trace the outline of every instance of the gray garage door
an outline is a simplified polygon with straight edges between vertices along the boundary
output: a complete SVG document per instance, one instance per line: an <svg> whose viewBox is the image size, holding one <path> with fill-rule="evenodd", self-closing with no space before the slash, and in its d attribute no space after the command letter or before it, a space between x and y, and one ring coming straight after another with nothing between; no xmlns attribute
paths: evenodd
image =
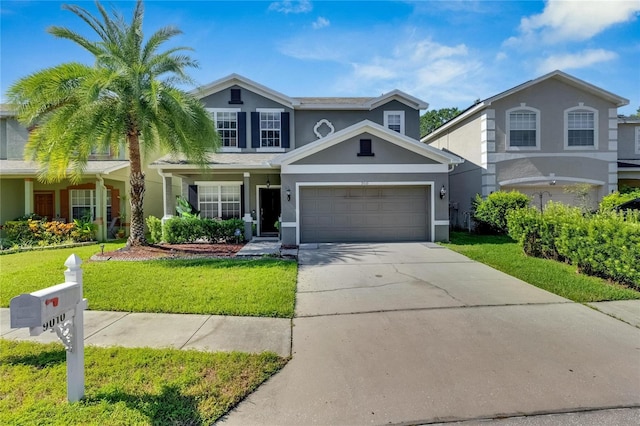
<svg viewBox="0 0 640 426"><path fill-rule="evenodd" d="M375 242L398 241L425 241L429 240L430 219L428 215L428 187L409 186L401 187L380 187L365 186L361 187L302 187L300 197L300 242Z"/></svg>

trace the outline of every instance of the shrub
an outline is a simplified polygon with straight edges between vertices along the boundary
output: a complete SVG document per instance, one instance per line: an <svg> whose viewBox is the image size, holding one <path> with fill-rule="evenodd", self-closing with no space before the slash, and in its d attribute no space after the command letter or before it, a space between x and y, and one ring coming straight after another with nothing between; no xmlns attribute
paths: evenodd
<svg viewBox="0 0 640 426"><path fill-rule="evenodd" d="M194 242L198 240L202 240L213 243L234 241L237 239L243 240L244 222L240 219L219 220L206 218L202 219L194 216L189 217L174 217L166 220L162 228L162 241L173 244ZM237 228L241 231L239 237L234 236Z"/></svg>
<svg viewBox="0 0 640 426"><path fill-rule="evenodd" d="M7 221L3 227L7 234L7 240L12 244L21 246L48 245L60 244L71 240L75 240L76 227L75 223L66 223L55 221L48 221L30 218L25 220Z"/></svg>
<svg viewBox="0 0 640 426"><path fill-rule="evenodd" d="M478 194L473 202L473 210L472 217L480 225L480 229L487 229L492 232L497 233L508 233L507 222L507 213L512 210L524 208L529 205L530 201L528 196L516 191L507 192L503 191L498 191L491 194L484 199Z"/></svg>
<svg viewBox="0 0 640 426"><path fill-rule="evenodd" d="M544 257L568 261L585 274L600 276L640 288L640 212L603 212L593 215L583 215L579 208L565 206L557 203L550 203L543 213L531 208L511 211L508 215L509 235L521 245L526 254L539 257Z"/></svg>
<svg viewBox="0 0 640 426"><path fill-rule="evenodd" d="M162 239L162 223L160 219L154 216L149 216L146 221L146 223L150 233L150 237L149 239L151 243L159 243Z"/></svg>
<svg viewBox="0 0 640 426"><path fill-rule="evenodd" d="M604 197L601 201L599 206L599 210L603 212L606 211L610 211L616 207L624 203L640 197L640 188L624 192L615 192L608 195Z"/></svg>

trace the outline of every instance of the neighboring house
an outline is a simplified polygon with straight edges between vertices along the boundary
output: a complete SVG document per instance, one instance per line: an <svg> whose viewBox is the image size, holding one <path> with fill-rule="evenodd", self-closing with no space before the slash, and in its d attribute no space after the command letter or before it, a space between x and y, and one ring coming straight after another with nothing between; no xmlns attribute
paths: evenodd
<svg viewBox="0 0 640 426"><path fill-rule="evenodd" d="M620 116L618 119L618 184L620 187L624 186L640 188L640 118L636 117L628 117Z"/></svg>
<svg viewBox="0 0 640 426"><path fill-rule="evenodd" d="M453 226L468 226L472 199L478 194L485 196L497 190L517 190L531 196L533 205L542 206L550 200L574 204L584 203L568 191L580 184L590 184L587 202L589 208L595 208L602 197L618 188L618 153L620 149L617 108L628 104L628 100L560 71L555 71L477 103L453 119L421 139L424 143L458 155L466 161L450 173L450 216Z"/></svg>
<svg viewBox="0 0 640 426"><path fill-rule="evenodd" d="M56 183L43 183L38 180L38 166L35 162L24 160L24 151L28 138L28 130L17 122L14 111L5 105L0 105L0 224L18 217L34 213L52 220L58 220L70 222L89 213L98 227L97 236L99 240L107 240L109 226L115 218L118 218L121 210L121 196L129 192L128 176L129 164L123 154L96 152L87 164L82 182L75 184L67 180ZM153 170L151 174L147 171L145 205L145 213L159 215L163 213L158 201L162 196L161 177Z"/></svg>
<svg viewBox="0 0 640 426"><path fill-rule="evenodd" d="M194 92L211 112L223 141L219 152L210 154L209 166L204 170L179 158L166 156L150 165L164 177L164 218L172 216L175 210L175 196L182 194L203 217L244 219L247 238L252 234L252 224L256 236L280 236L284 245L324 242L420 241L448 240L448 202L449 170L463 161L458 157L419 142L419 113L429 105L424 102L398 90L377 97L363 98L302 98L290 97L233 73ZM182 190L178 195L173 189L176 181L182 182Z"/></svg>

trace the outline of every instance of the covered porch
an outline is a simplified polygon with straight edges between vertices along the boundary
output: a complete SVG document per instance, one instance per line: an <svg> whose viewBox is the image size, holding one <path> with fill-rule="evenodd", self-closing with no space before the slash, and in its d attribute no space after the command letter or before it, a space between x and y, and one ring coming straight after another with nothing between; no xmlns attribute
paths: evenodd
<svg viewBox="0 0 640 426"><path fill-rule="evenodd" d="M199 212L201 217L225 219L238 218L244 220L244 235L248 241L255 237L279 237L282 192L279 167L269 164L278 153L211 153L205 169L188 162L183 158L166 156L152 163L150 167L157 170L162 179L163 199L163 221L176 215L177 198L182 197L188 201L194 211ZM174 192L176 187L180 188L179 193Z"/></svg>

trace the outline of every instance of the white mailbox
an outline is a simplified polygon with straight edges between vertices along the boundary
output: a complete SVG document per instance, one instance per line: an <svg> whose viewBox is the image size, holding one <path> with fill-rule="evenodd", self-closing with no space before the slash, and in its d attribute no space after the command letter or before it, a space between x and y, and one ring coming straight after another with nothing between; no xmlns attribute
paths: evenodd
<svg viewBox="0 0 640 426"><path fill-rule="evenodd" d="M44 330L52 328L64 321L82 300L82 286L78 283L63 283L28 294L22 294L11 299L10 304L10 324L11 328L29 327L31 335L40 335Z"/></svg>
<svg viewBox="0 0 640 426"><path fill-rule="evenodd" d="M81 259L72 253L67 259L65 264L68 268L64 273L66 282L28 294L23 294L10 299L10 328L17 328L28 327L32 336L37 336L47 329L54 330L66 348L67 371L67 398L69 402L78 401L84 397L84 311L87 306L87 301L83 297L83 288L82 271L80 267Z"/></svg>

